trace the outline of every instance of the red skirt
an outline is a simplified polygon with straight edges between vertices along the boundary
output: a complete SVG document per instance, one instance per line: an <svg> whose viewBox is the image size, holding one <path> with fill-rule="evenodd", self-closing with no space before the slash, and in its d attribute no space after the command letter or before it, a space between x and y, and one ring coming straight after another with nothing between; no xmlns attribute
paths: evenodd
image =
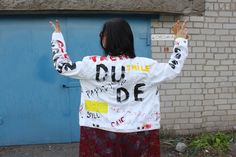
<svg viewBox="0 0 236 157"><path fill-rule="evenodd" d="M160 147L159 130L144 131L140 132L126 133L117 133L94 128L86 127L81 127L80 149L79 156L80 157L160 157Z"/></svg>

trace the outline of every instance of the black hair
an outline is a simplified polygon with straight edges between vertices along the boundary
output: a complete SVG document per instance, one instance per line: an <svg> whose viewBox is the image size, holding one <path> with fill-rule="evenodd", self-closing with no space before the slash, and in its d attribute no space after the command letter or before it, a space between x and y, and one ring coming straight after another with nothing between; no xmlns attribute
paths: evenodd
<svg viewBox="0 0 236 157"><path fill-rule="evenodd" d="M124 55L125 55L131 58L135 58L136 57L134 49L134 43L133 34L130 26L127 21L121 18L113 18L104 23L102 30L100 33L100 43L102 48L103 48L105 55L117 56ZM104 36L106 37L105 46L104 48L102 41L102 40Z"/></svg>

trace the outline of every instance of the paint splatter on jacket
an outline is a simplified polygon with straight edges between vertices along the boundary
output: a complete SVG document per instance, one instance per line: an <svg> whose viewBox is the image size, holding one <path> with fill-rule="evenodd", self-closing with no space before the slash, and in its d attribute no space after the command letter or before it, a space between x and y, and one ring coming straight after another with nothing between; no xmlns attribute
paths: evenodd
<svg viewBox="0 0 236 157"><path fill-rule="evenodd" d="M146 130L160 129L160 106L159 93L157 87L161 82L175 78L181 71L188 53L188 40L181 38L177 38L174 45L173 52L168 63L159 63L155 60L141 57L136 57L132 59L124 55L115 57L111 56L90 56L84 57L82 61L72 62L67 54L65 42L61 33L53 33L52 38L52 50L54 66L60 74L66 76L76 79L80 79L81 87L80 123L81 126L86 126L116 132L134 132Z"/></svg>

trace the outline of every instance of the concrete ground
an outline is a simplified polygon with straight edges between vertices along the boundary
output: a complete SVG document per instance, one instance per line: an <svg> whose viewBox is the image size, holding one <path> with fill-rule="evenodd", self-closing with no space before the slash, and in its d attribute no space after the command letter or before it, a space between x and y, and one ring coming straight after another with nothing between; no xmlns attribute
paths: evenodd
<svg viewBox="0 0 236 157"><path fill-rule="evenodd" d="M4 147L0 147L0 157L79 157L78 152L79 154L79 143L70 143L68 144L54 144L36 145L16 146ZM180 155L173 150L173 151L163 148L161 148L161 157L182 157L182 155ZM236 144L232 144L234 145L231 145L231 155L227 155L227 157L236 157Z"/></svg>
<svg viewBox="0 0 236 157"><path fill-rule="evenodd" d="M73 143L69 144L55 144L37 145L33 145L19 146L3 147L1 148L0 146L0 157L78 157L79 147L78 149L79 144L77 143Z"/></svg>
<svg viewBox="0 0 236 157"><path fill-rule="evenodd" d="M79 143L71 143L69 144L55 144L37 145L33 145L19 146L1 147L0 148L0 157L78 157L79 147ZM167 155L163 155L166 153L162 151L163 156L169 156Z"/></svg>

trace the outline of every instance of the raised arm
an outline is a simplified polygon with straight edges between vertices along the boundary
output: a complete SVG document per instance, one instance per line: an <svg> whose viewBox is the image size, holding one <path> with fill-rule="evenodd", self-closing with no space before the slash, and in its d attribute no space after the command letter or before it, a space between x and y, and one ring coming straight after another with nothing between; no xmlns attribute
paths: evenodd
<svg viewBox="0 0 236 157"><path fill-rule="evenodd" d="M181 71L183 67L185 61L188 55L188 34L186 26L186 20L182 25L178 20L174 25L172 29L175 35L175 39L176 37L174 44L173 52L168 63L159 63L157 62L152 66L150 76L151 74L151 80L149 80L153 83L159 83L163 81L170 80L176 77Z"/></svg>
<svg viewBox="0 0 236 157"><path fill-rule="evenodd" d="M55 69L62 75L66 76L75 77L79 74L80 69L79 66L80 62L73 63L70 59L66 51L66 45L63 36L61 32L60 24L59 23L57 19L55 25L51 20L50 23L52 27L53 27L54 31L52 35L51 45L52 51L53 60Z"/></svg>

